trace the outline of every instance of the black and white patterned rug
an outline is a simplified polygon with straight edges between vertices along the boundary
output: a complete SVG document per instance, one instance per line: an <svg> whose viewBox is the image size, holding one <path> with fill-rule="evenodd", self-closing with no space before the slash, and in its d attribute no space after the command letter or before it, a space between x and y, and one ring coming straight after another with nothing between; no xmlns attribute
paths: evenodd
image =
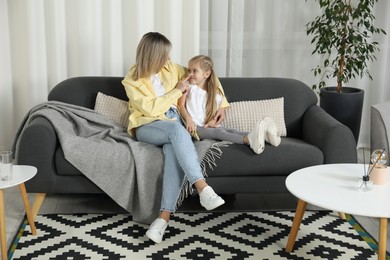
<svg viewBox="0 0 390 260"><path fill-rule="evenodd" d="M352 217L348 215L348 221L338 218L337 214L327 211L306 211L292 254L284 251L294 214L292 211L268 212L238 212L222 213L218 212L204 213L176 213L170 222L162 243L156 245L144 235L149 226L133 222L130 215L122 214L84 214L62 215L54 214L40 215L36 218L37 236L32 236L26 220L22 225L21 229L9 251L9 259L93 259L221 259L376 259L377 255L375 251L376 241L368 237Z"/></svg>

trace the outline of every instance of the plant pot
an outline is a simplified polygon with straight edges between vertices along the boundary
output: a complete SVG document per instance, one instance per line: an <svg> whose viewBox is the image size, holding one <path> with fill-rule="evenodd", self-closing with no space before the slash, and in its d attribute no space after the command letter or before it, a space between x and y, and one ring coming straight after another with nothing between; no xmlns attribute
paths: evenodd
<svg viewBox="0 0 390 260"><path fill-rule="evenodd" d="M326 87L321 89L320 94L320 107L324 109L328 113L340 122L349 127L354 135L356 142L358 142L359 135L360 131L361 119L363 105L364 95L364 90L356 88L348 87L343 87L342 89L343 93L339 93L336 91L336 87Z"/></svg>

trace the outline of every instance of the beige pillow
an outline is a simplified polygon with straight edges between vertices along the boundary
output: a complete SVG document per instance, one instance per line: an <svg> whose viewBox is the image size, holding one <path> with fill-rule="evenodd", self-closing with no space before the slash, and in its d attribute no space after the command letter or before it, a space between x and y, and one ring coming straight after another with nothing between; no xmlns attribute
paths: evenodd
<svg viewBox="0 0 390 260"><path fill-rule="evenodd" d="M280 136L286 136L287 132L285 124L284 113L284 97L279 98L263 100L249 101L231 102L230 107L226 110L226 114L225 119L223 125L226 128L235 129L239 131L250 132L254 127L256 122L260 119L267 116L272 118L275 120Z"/></svg>
<svg viewBox="0 0 390 260"><path fill-rule="evenodd" d="M97 112L106 116L112 120L123 125L125 129L126 128L128 127L129 119L130 112L128 106L128 102L111 96L106 95L100 92L99 91L96 98L94 110Z"/></svg>

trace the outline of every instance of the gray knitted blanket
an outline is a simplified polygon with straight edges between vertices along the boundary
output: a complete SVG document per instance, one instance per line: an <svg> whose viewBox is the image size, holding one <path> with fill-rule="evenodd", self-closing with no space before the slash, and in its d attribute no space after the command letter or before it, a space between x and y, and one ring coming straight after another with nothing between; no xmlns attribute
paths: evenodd
<svg viewBox="0 0 390 260"><path fill-rule="evenodd" d="M54 127L66 159L132 215L134 220L143 223L151 223L158 215L160 208L164 159L161 147L139 142L131 138L123 127L91 109L61 102L50 101L32 108L21 125L15 139L14 146L16 158L18 153L18 140L25 127L36 117L46 117ZM215 161L222 153L215 141L209 140L195 141L195 144L204 174L206 166L211 167L215 166ZM193 191L186 181L181 194L178 204Z"/></svg>

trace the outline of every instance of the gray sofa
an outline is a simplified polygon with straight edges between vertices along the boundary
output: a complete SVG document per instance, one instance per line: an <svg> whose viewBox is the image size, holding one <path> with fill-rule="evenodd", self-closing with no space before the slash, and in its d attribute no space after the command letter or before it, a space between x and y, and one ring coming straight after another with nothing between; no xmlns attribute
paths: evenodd
<svg viewBox="0 0 390 260"><path fill-rule="evenodd" d="M390 127L389 129L390 121L390 101L386 101L372 106L370 111L371 115L370 128L370 148L371 152L377 149L385 149L388 155L390 151L389 139ZM387 163L388 167L390 164L390 160Z"/></svg>
<svg viewBox="0 0 390 260"><path fill-rule="evenodd" d="M348 128L331 117L317 105L317 98L313 91L305 84L294 79L278 78L220 78L229 102L284 97L285 120L287 131L287 137L283 137L281 144L277 147L267 145L264 152L259 155L254 154L247 146L235 144L222 148L223 154L221 158L217 160L217 166L212 170L208 169L208 181L219 194L259 193L287 192L285 185L285 178L294 171L304 167L321 164L336 163L353 163L357 162L356 143L352 133ZM26 129L20 139L19 152L16 156L16 163L36 166L38 170L37 176L26 183L28 192L39 193L103 193L100 189L66 160L53 127L45 118L40 117L35 119ZM65 80L53 88L49 94L48 100L56 100L86 107L93 109L98 91L124 100L128 100L121 82L122 77L77 77Z"/></svg>

